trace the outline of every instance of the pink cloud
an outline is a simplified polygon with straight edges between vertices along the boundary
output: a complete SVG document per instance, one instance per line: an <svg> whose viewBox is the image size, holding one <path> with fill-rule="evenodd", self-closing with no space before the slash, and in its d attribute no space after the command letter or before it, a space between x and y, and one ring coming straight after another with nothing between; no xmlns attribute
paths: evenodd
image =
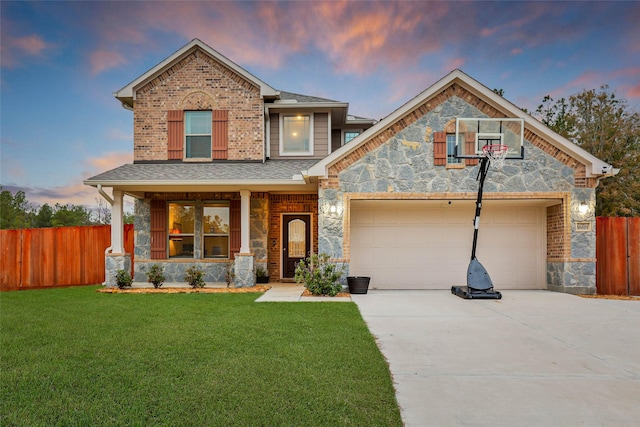
<svg viewBox="0 0 640 427"><path fill-rule="evenodd" d="M523 49L521 48L514 48L511 50L511 54L513 55L517 55L522 53L523 51Z"/></svg>
<svg viewBox="0 0 640 427"><path fill-rule="evenodd" d="M131 163L133 160L133 156L131 152L108 152L98 157L94 157L86 159L88 170L83 173L85 178L110 170L127 163Z"/></svg>
<svg viewBox="0 0 640 427"><path fill-rule="evenodd" d="M631 87L626 91L625 96L629 98L640 98L640 83L639 83L634 86Z"/></svg>
<svg viewBox="0 0 640 427"><path fill-rule="evenodd" d="M114 68L127 62L125 58L121 54L117 52L105 50L97 50L91 54L90 58L91 70L94 75L111 68Z"/></svg>
<svg viewBox="0 0 640 427"><path fill-rule="evenodd" d="M26 37L18 38L14 39L14 45L26 53L30 55L38 55L48 46L41 37L37 35L32 35Z"/></svg>
<svg viewBox="0 0 640 427"><path fill-rule="evenodd" d="M188 40L198 37L243 67L253 65L275 69L284 66L290 55L318 50L329 58L336 72L368 74L380 66L397 67L414 64L421 56L441 49L442 31L450 26L444 18L450 9L448 2L365 2L333 1L328 2L259 2L255 3L235 2L166 2L160 7L149 2L136 3L136 7L127 8L127 18L122 19L122 7L105 7L95 25L104 43L124 49L140 51L140 44L148 51L166 52L166 46L160 46L147 35L151 30L177 34Z"/></svg>
<svg viewBox="0 0 640 427"><path fill-rule="evenodd" d="M453 58L448 61L446 66L444 68L443 72L448 72L456 69L460 69L466 62L466 58L457 57L459 58Z"/></svg>
<svg viewBox="0 0 640 427"><path fill-rule="evenodd" d="M32 35L21 37L14 37L10 35L3 35L3 41L0 47L2 54L2 67L13 68L22 65L30 57L39 57L43 56L47 49L53 46L46 42L38 35L32 34Z"/></svg>

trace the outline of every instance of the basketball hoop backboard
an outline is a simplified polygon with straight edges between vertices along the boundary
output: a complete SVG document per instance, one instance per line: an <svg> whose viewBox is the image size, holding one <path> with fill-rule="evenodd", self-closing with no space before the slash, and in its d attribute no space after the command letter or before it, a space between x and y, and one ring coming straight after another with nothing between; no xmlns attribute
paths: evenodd
<svg viewBox="0 0 640 427"><path fill-rule="evenodd" d="M483 147L487 145L507 145L509 148L507 154L506 159L524 159L523 137L524 131L524 119L518 118L456 118L456 148L455 157L460 158L484 158Z"/></svg>

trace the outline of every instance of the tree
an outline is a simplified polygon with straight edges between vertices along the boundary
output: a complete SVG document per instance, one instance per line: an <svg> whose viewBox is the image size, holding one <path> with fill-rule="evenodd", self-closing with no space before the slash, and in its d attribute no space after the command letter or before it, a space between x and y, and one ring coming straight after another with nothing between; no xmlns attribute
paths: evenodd
<svg viewBox="0 0 640 427"><path fill-rule="evenodd" d="M91 217L92 217L91 212L82 206L69 204L63 205L57 203L55 206L55 211L52 218L51 223L53 227L66 226L70 226L89 225L93 224Z"/></svg>
<svg viewBox="0 0 640 427"><path fill-rule="evenodd" d="M14 194L7 190L0 191L0 229L8 229L27 228L32 226L34 220L33 207L29 204L23 191L19 191ZM1 185L0 190L2 190Z"/></svg>
<svg viewBox="0 0 640 427"><path fill-rule="evenodd" d="M94 210L94 222L97 224L111 224L111 209L104 199L99 198L95 198L97 206Z"/></svg>
<svg viewBox="0 0 640 427"><path fill-rule="evenodd" d="M131 212L123 212L123 223L126 224L134 224L135 215Z"/></svg>
<svg viewBox="0 0 640 427"><path fill-rule="evenodd" d="M51 207L46 203L41 206L36 216L35 222L34 226L38 228L47 227L51 227L52 225L53 211Z"/></svg>
<svg viewBox="0 0 640 427"><path fill-rule="evenodd" d="M616 176L603 179L596 190L597 202L596 216L640 216L640 175L636 172L640 166L640 114L630 110L626 100L618 98L606 84L598 89L586 90L570 97L568 101L563 98L555 102L547 95L536 111L543 123L561 135L566 137L595 156L611 164L620 170Z"/></svg>

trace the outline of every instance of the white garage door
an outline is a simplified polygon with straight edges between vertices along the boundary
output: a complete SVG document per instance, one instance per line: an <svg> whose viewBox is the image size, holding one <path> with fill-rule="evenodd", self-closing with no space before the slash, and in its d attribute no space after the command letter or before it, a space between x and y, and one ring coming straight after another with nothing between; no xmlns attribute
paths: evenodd
<svg viewBox="0 0 640 427"><path fill-rule="evenodd" d="M374 289L449 289L453 285L466 285L466 271L470 260L473 236L473 221L475 210L475 202L467 201L440 202L430 201L351 201L350 232L351 254L350 275L371 276L370 287ZM539 202L517 201L506 202L487 200L483 204L476 256L489 273L496 289L545 289L545 260L546 254L545 209Z"/></svg>

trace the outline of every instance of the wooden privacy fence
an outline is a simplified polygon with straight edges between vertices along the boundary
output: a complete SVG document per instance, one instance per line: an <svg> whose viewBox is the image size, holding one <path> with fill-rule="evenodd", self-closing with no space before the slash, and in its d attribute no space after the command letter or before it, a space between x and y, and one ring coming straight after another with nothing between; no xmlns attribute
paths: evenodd
<svg viewBox="0 0 640 427"><path fill-rule="evenodd" d="M610 217L596 217L596 246L597 268L596 277L597 293L604 295L627 295L640 296L640 218Z"/></svg>
<svg viewBox="0 0 640 427"><path fill-rule="evenodd" d="M0 291L53 287L60 286L99 284L105 281L105 249L111 245L111 228L108 224L101 226L86 226L7 230L0 230ZM133 225L127 224L124 228L124 244L126 252L133 254Z"/></svg>

